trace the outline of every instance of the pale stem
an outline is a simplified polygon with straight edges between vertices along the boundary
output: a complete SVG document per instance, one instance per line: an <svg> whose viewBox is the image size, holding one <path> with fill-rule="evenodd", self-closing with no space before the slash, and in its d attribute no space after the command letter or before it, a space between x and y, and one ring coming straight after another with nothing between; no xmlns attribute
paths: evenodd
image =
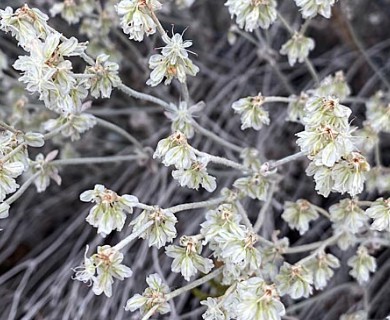
<svg viewBox="0 0 390 320"><path fill-rule="evenodd" d="M114 249L118 250L118 251L122 249L126 246L131 242L137 238L142 234L150 227L154 224L154 221L149 221L138 230L137 231L132 233L124 239L122 240L113 247Z"/></svg>
<svg viewBox="0 0 390 320"><path fill-rule="evenodd" d="M273 182L270 187L267 198L262 208L261 209L257 219L254 226L254 232L257 233L258 233L261 227L264 222L266 214L271 205L274 193L275 193L276 189L276 184L277 183Z"/></svg>
<svg viewBox="0 0 390 320"><path fill-rule="evenodd" d="M199 286L205 283L206 283L217 276L221 273L222 273L223 269L224 268L220 267L207 275L201 278L196 280L189 284L183 287L178 289L171 292L166 295L166 299L169 300L174 298L177 296L181 295L181 294Z"/></svg>
<svg viewBox="0 0 390 320"><path fill-rule="evenodd" d="M243 148L234 144L231 143L223 139L216 134L212 132L198 124L194 119L191 123L196 131L197 131L201 134L213 140L223 146L240 153L243 151Z"/></svg>
<svg viewBox="0 0 390 320"><path fill-rule="evenodd" d="M373 202L371 201L359 201L356 203L360 206L367 206L367 207L371 206Z"/></svg>
<svg viewBox="0 0 390 320"><path fill-rule="evenodd" d="M314 252L302 259L297 262L296 264L301 264L313 258L320 252L326 249L326 247L327 247L335 243L337 240L342 234L343 233L338 233L334 235L323 241L322 242L322 243Z"/></svg>
<svg viewBox="0 0 390 320"><path fill-rule="evenodd" d="M299 152L297 153L296 153L281 159L280 160L272 161L269 162L270 165L269 170L271 170L275 168L283 165L292 161L294 161L300 158L305 156L305 153L303 152Z"/></svg>
<svg viewBox="0 0 390 320"><path fill-rule="evenodd" d="M253 171L243 165L225 158L211 155L207 153L202 152L192 147L191 147L195 154L199 156L204 157L210 161L210 162L223 165L229 167L242 171L247 172Z"/></svg>
<svg viewBox="0 0 390 320"><path fill-rule="evenodd" d="M120 162L125 161L129 161L143 159L146 157L143 155L119 155L119 156L97 157L91 157L67 159L62 159L51 161L50 164L57 165L57 166L76 165L96 164L105 163Z"/></svg>
<svg viewBox="0 0 390 320"><path fill-rule="evenodd" d="M141 320L147 320L151 318L149 317L152 317L160 305L158 304L157 304L153 306L144 316Z"/></svg>
<svg viewBox="0 0 390 320"><path fill-rule="evenodd" d="M148 205L140 203L136 203L132 205L134 206L132 207L134 207L144 210L150 211L154 211L156 208L153 206Z"/></svg>
<svg viewBox="0 0 390 320"><path fill-rule="evenodd" d="M190 98L188 86L186 81L183 83L181 83L181 87L184 101L189 105L190 103Z"/></svg>
<svg viewBox="0 0 390 320"><path fill-rule="evenodd" d="M161 106L164 108L169 108L170 104L166 102L161 99L148 94L142 93L135 90L121 83L116 87L120 90L131 97L142 100L151 102Z"/></svg>
<svg viewBox="0 0 390 320"><path fill-rule="evenodd" d="M165 209L173 213L189 210L215 206L218 205L223 202L225 198L224 197L220 197L218 198L205 201L204 201L189 203L182 204L178 205Z"/></svg>
<svg viewBox="0 0 390 320"><path fill-rule="evenodd" d="M105 128L113 131L117 133L125 138L129 141L137 148L143 152L143 147L141 143L133 136L130 134L125 130L115 124L100 118L95 117L97 121L97 124Z"/></svg>
<svg viewBox="0 0 390 320"><path fill-rule="evenodd" d="M158 18L153 10L151 6L148 5L149 10L151 15L152 20L154 21L157 27L157 29L162 37L162 38L165 42L164 38L168 35L167 34Z"/></svg>
<svg viewBox="0 0 390 320"><path fill-rule="evenodd" d="M21 143L21 144L17 146L17 147L7 154L2 158L0 160L0 164L3 163L7 162L10 159L16 154L20 151L25 147L26 147L26 143Z"/></svg>
<svg viewBox="0 0 390 320"><path fill-rule="evenodd" d="M292 247L285 249L284 254L294 254L309 251L316 249L322 245L323 241L317 241L319 242L315 242L298 246Z"/></svg>
<svg viewBox="0 0 390 320"><path fill-rule="evenodd" d="M0 127L1 127L15 134L19 133L17 132L19 131L15 129L4 122L0 120Z"/></svg>
<svg viewBox="0 0 390 320"><path fill-rule="evenodd" d="M236 201L236 203L238 211L242 218L244 223L250 231L254 232L252 224L249 219L247 213L245 209L242 205L240 201Z"/></svg>
<svg viewBox="0 0 390 320"><path fill-rule="evenodd" d="M311 204L312 207L319 213L328 219L330 219L330 214L324 209L318 206Z"/></svg>
<svg viewBox="0 0 390 320"><path fill-rule="evenodd" d="M40 172L36 172L35 174L29 177L17 191L12 196L5 200L5 202L9 205L10 205L20 198L28 188L40 174Z"/></svg>
<svg viewBox="0 0 390 320"><path fill-rule="evenodd" d="M266 96L268 97L264 97L264 103L273 102L279 102L288 103L293 102L297 99L287 97L271 96Z"/></svg>
<svg viewBox="0 0 390 320"><path fill-rule="evenodd" d="M43 135L43 139L46 140L50 139L57 135L58 134L63 130L70 126L70 124L72 123L68 122L64 124L50 132L47 133Z"/></svg>

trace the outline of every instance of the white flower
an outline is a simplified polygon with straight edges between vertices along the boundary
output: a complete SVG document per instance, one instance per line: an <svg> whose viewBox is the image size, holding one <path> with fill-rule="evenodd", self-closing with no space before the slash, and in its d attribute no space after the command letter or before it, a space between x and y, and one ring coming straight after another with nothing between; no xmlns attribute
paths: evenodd
<svg viewBox="0 0 390 320"><path fill-rule="evenodd" d="M351 90L346 81L343 71L337 71L334 76L331 75L326 77L325 79L321 81L320 86L316 89L310 92L315 96L323 97L332 96L336 97L341 100L346 98L351 94Z"/></svg>
<svg viewBox="0 0 390 320"><path fill-rule="evenodd" d="M231 16L236 16L236 21L240 28L244 29L250 32L259 27L264 29L268 29L271 24L276 20L277 16L277 12L276 8L277 4L275 0L228 0L225 4L229 9Z"/></svg>
<svg viewBox="0 0 390 320"><path fill-rule="evenodd" d="M350 275L355 278L356 278L360 285L368 281L370 272L375 272L377 266L374 257L369 255L367 250L364 246L360 246L357 251L356 255L350 258L347 263L353 269L350 271Z"/></svg>
<svg viewBox="0 0 390 320"><path fill-rule="evenodd" d="M16 178L22 174L26 167L20 162L11 162L1 163L0 161L0 203L4 200L7 194L15 192L19 186L15 181Z"/></svg>
<svg viewBox="0 0 390 320"><path fill-rule="evenodd" d="M338 0L295 0L297 7L298 5L301 9L302 15L304 19L315 17L318 13L326 18L330 18L331 14L331 8L335 3Z"/></svg>
<svg viewBox="0 0 390 320"><path fill-rule="evenodd" d="M172 131L179 131L183 133L188 139L192 138L194 134L194 130L192 124L193 118L193 114L201 111L204 107L204 102L200 102L188 108L186 101L181 101L178 107L174 104L170 104L168 109L166 109L165 114L172 122Z"/></svg>
<svg viewBox="0 0 390 320"><path fill-rule="evenodd" d="M208 161L207 158L200 158L196 161L194 161L189 169L181 169L172 171L172 175L175 180L178 180L181 186L186 186L190 188L198 190L200 185L209 192L213 192L217 187L216 182L216 177L210 176L207 172L207 165Z"/></svg>
<svg viewBox="0 0 390 320"><path fill-rule="evenodd" d="M133 312L138 309L140 309L142 315L144 315L151 309L158 304L156 311L161 314L165 314L169 312L170 308L169 304L166 299L166 295L169 291L169 287L164 283L158 274L151 274L145 279L149 287L145 289L142 295L138 294L135 295L127 301L126 305L125 310Z"/></svg>
<svg viewBox="0 0 390 320"><path fill-rule="evenodd" d="M78 266L72 270L76 273L73 279L76 280L83 282L89 285L93 284L94 281L96 281L96 275L95 277L96 271L96 267L93 262L92 259L87 257L87 253L89 249L89 247L87 244L84 256L84 260L82 266Z"/></svg>
<svg viewBox="0 0 390 320"><path fill-rule="evenodd" d="M50 13L53 17L60 13L62 15L60 16L70 24L74 24L79 22L81 17L92 13L94 9L94 5L93 1L89 0L83 0L79 1L71 0L63 0L63 2L55 3L50 10Z"/></svg>
<svg viewBox="0 0 390 320"><path fill-rule="evenodd" d="M199 271L204 274L208 274L214 265L211 259L203 258L200 254L202 250L202 245L196 236L182 236L180 239L180 247L175 245L171 245L166 248L166 255L174 259L172 263L172 271L177 273L181 273L186 280L189 281L191 277Z"/></svg>
<svg viewBox="0 0 390 320"><path fill-rule="evenodd" d="M202 318L205 320L229 320L230 318L227 311L221 306L218 300L214 298L208 297L207 299L200 302L201 305L207 306L207 308L206 312L202 314Z"/></svg>
<svg viewBox="0 0 390 320"><path fill-rule="evenodd" d="M367 218L364 212L358 205L356 200L352 199L343 199L337 204L333 205L329 208L330 218L331 221L337 224L342 225L347 228L353 233L357 233L361 227L363 227L367 219Z"/></svg>
<svg viewBox="0 0 390 320"><path fill-rule="evenodd" d="M150 221L154 221L152 225L140 235L140 238L148 239L149 246L155 246L160 249L163 245L164 247L167 242L172 242L175 237L176 237L177 233L175 227L176 222L177 224L177 218L170 211L155 207L154 211L148 211L144 210L139 216L130 223L133 227L133 233L135 233Z"/></svg>
<svg viewBox="0 0 390 320"><path fill-rule="evenodd" d="M159 142L152 158L163 158L163 164L166 166L175 165L176 168L181 169L189 169L193 162L197 160L196 156L191 146L188 144L187 139L184 134L178 131L171 135L167 138L160 141Z"/></svg>
<svg viewBox="0 0 390 320"><path fill-rule="evenodd" d="M258 236L255 234L247 230L243 226L239 228L228 230L221 230L215 238L215 241L219 248L215 253L224 261L239 266L240 270L247 267L251 270L255 270L259 268L261 263L261 255L255 245L258 240Z"/></svg>
<svg viewBox="0 0 390 320"><path fill-rule="evenodd" d="M34 183L37 189L37 192L41 192L45 191L50 184L50 179L52 179L58 184L56 185L61 185L62 180L59 175L58 170L54 165L50 164L50 160L51 162L57 155L59 151L55 150L49 153L45 158L43 154L38 154L35 159L36 160L32 162L30 167L33 175L37 172L41 172L38 176L34 181Z"/></svg>
<svg viewBox="0 0 390 320"><path fill-rule="evenodd" d="M303 118L303 123L307 126L312 127L316 127L322 125L326 125L330 126L334 129L340 131L346 130L349 128L349 124L348 119L352 113L351 109L345 106L340 104L338 99L330 97L315 97L308 98L305 108L306 113L307 111L307 116Z"/></svg>
<svg viewBox="0 0 390 320"><path fill-rule="evenodd" d="M183 41L182 35L178 34L174 34L170 39L167 35L164 39L166 46L162 48L161 54L152 55L149 60L149 67L154 70L150 73L150 78L147 82L148 85L155 86L162 82L165 76L166 79L164 83L167 85L171 83L172 79L176 77L182 84L186 82L187 75L195 76L198 72L199 68L193 64L191 60L188 57L188 48L192 45L192 41L187 40Z"/></svg>
<svg viewBox="0 0 390 320"><path fill-rule="evenodd" d="M305 266L312 272L314 285L317 290L321 290L325 288L327 283L329 279L333 276L334 272L332 269L338 268L340 265L339 261L336 257L331 254L326 254L323 252L319 252L316 256L305 263Z"/></svg>
<svg viewBox="0 0 390 320"><path fill-rule="evenodd" d="M309 176L314 176L314 179L316 184L315 189L317 192L325 197L328 197L333 188L334 184L334 181L332 177L332 169L328 167L324 166L319 166L315 165L312 161L312 163L310 163L306 170L306 174Z"/></svg>
<svg viewBox="0 0 390 320"><path fill-rule="evenodd" d="M236 208L231 204L224 204L219 205L216 210L210 210L206 212L206 221L201 224L201 234L205 237L204 244L211 242L209 241L215 242L215 238L222 230L226 230L228 232L234 232L233 229L240 229L239 224L241 217L237 212Z"/></svg>
<svg viewBox="0 0 390 320"><path fill-rule="evenodd" d="M133 206L138 203L138 199L134 196L130 195L124 195L120 196L113 191L106 188L103 185L97 184L93 190L84 191L80 196L80 200L86 202L92 202L97 203L90 210L86 220L89 223L93 226L98 228L97 232L104 237L109 234L114 230L122 231L126 218L125 212L132 213L133 211Z"/></svg>
<svg viewBox="0 0 390 320"><path fill-rule="evenodd" d="M299 231L301 235L305 233L309 228L310 221L317 219L319 216L316 210L307 200L300 199L295 202L286 201L284 205L284 211L282 217L288 224L290 228L295 229Z"/></svg>
<svg viewBox="0 0 390 320"><path fill-rule="evenodd" d="M285 314L285 308L281 301L274 285L267 285L265 281L258 277L253 277L245 281L239 282L236 289L238 301L235 307L236 308L237 320L280 320Z"/></svg>
<svg viewBox="0 0 390 320"><path fill-rule="evenodd" d="M366 210L366 214L375 221L370 225L372 229L380 231L385 231L390 232L390 199L379 198L373 202L370 207Z"/></svg>
<svg viewBox="0 0 390 320"><path fill-rule="evenodd" d="M296 134L298 136L297 143L303 152L308 155L309 159L314 160L314 163L318 166L323 165L328 167L332 167L339 160L353 151L355 147L351 140L350 132L339 131L330 125L320 125L316 127L312 127Z"/></svg>
<svg viewBox="0 0 390 320"><path fill-rule="evenodd" d="M267 200L266 199L269 186L269 181L262 174L256 173L256 174L238 179L234 182L233 186L240 190L244 194L248 196L253 199L257 199L263 201Z"/></svg>
<svg viewBox="0 0 390 320"><path fill-rule="evenodd" d="M288 98L293 99L295 99L291 102L289 102L287 111L288 113L287 120L289 121L298 122L302 122L306 112L305 112L304 108L307 102L309 97L306 93L302 92L299 97L293 95Z"/></svg>
<svg viewBox="0 0 390 320"><path fill-rule="evenodd" d="M63 136L68 137L73 141L80 139L80 134L85 132L95 126L97 121L94 115L82 112L90 107L90 103L85 103L79 108L74 108L66 113L60 116L56 119L50 119L43 123L43 129L49 132L57 129L62 128L61 133Z"/></svg>
<svg viewBox="0 0 390 320"><path fill-rule="evenodd" d="M6 32L11 32L12 36L16 38L21 46L25 48L28 47L31 41L39 38L42 39L46 37L50 32L47 24L48 16L40 11L39 9L31 8L26 4L14 11L11 7L6 7L4 11L0 9L0 29Z"/></svg>
<svg viewBox="0 0 390 320"><path fill-rule="evenodd" d="M295 32L290 40L285 43L282 47L280 51L281 55L287 55L290 66L294 66L296 62L302 63L308 56L310 51L314 50L315 44L313 39L306 37L299 33Z"/></svg>
<svg viewBox="0 0 390 320"><path fill-rule="evenodd" d="M351 196L355 196L363 191L365 179L365 175L370 169L370 167L364 156L357 152L353 152L344 159L335 165L332 171L332 177L334 181L333 189L338 192L343 193L348 192Z"/></svg>
<svg viewBox="0 0 390 320"><path fill-rule="evenodd" d="M103 246L98 246L97 253L88 258L85 256L83 266L75 268L75 279L87 283L93 283L92 291L97 295L104 293L107 297L111 297L112 293L112 285L114 281L114 278L121 280L132 276L132 272L130 268L121 264L123 260L123 254L108 245ZM87 246L86 253L88 250Z"/></svg>
<svg viewBox="0 0 390 320"><path fill-rule="evenodd" d="M278 289L282 295L288 294L294 299L298 299L302 297L306 298L312 294L313 275L307 268L302 265L291 265L286 262L285 261L279 272L279 275L276 276L276 280Z"/></svg>
<svg viewBox="0 0 390 320"><path fill-rule="evenodd" d="M235 111L237 113L241 115L241 124L242 122L241 129L243 130L248 128L252 128L256 130L260 130L264 125L269 125L270 121L268 112L264 110L262 106L264 103L264 97L259 94L258 96L250 97L243 98L233 103L232 107Z"/></svg>
<svg viewBox="0 0 390 320"><path fill-rule="evenodd" d="M96 62L94 66L90 66L85 69L85 74L93 75L93 77L88 78L87 84L87 88L89 88L93 97L97 98L100 96L103 98L108 98L111 96L112 88L118 86L121 82L121 81L118 75L118 71L119 67L118 64L110 61L108 61L110 55L102 54L96 58Z"/></svg>
<svg viewBox="0 0 390 320"><path fill-rule="evenodd" d="M124 33L129 35L129 39L133 39L136 41L142 41L145 34L148 36L156 32L156 25L151 16L150 15L150 9L153 11L160 10L162 6L160 2L156 0L121 0L115 7L119 16L121 16L120 24L122 28Z"/></svg>

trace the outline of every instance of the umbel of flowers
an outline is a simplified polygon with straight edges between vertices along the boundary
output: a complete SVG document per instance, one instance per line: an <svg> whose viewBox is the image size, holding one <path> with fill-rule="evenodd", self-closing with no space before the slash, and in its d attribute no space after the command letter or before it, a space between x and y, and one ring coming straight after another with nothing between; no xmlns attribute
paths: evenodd
<svg viewBox="0 0 390 320"><path fill-rule="evenodd" d="M307 115L301 120L305 126L305 130L297 134L298 138L297 143L303 152L307 155L311 162L307 170L307 174L314 177L317 192L326 197L333 191L344 193L348 192L351 196L355 196L363 191L364 183L366 178L365 175L371 168L363 155L359 153L354 143L354 137L351 135L354 129L350 127L349 122L351 111L348 107L341 105L337 99L332 97L314 97L307 100L304 109Z"/></svg>

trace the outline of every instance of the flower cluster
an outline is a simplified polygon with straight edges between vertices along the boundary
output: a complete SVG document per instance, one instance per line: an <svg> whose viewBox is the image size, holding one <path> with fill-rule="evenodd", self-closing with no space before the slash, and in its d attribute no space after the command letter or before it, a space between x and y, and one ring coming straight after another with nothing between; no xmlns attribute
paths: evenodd
<svg viewBox="0 0 390 320"><path fill-rule="evenodd" d="M241 124L242 122L241 129L243 130L248 128L252 128L256 130L260 130L264 125L269 125L270 121L269 115L267 111L263 107L264 102L264 98L260 93L256 96L243 98L233 103L232 107L235 112L241 115Z"/></svg>
<svg viewBox="0 0 390 320"><path fill-rule="evenodd" d="M155 246L158 248L165 246L167 242L172 242L177 234L175 226L177 219L174 214L167 210L162 209L156 206L153 210L145 210L135 219L131 223L133 226L133 233L136 233L140 230L149 222L154 222L151 226L140 234L140 237L144 239L148 239L149 246Z"/></svg>
<svg viewBox="0 0 390 320"><path fill-rule="evenodd" d="M171 38L165 35L163 39L166 44L162 49L161 54L152 55L149 60L149 67L153 70L147 83L149 85L153 87L158 85L165 78L164 84L169 85L175 77L182 83L186 83L187 75L195 76L199 72L199 68L192 63L188 56L188 48L192 45L192 41L187 40L183 41L182 35L178 34L174 34Z"/></svg>
<svg viewBox="0 0 390 320"><path fill-rule="evenodd" d="M169 287L164 283L158 274L151 274L145 279L149 287L145 289L142 295L138 294L135 295L127 301L125 309L133 312L138 309L140 309L141 314L144 315L150 310L155 307L157 307L155 311L161 314L165 314L170 311L170 307L166 299L166 296L169 291Z"/></svg>
<svg viewBox="0 0 390 320"><path fill-rule="evenodd" d="M302 120L305 126L305 130L297 134L298 138L297 143L312 162L307 169L307 174L314 177L316 184L316 191L326 197L333 191L343 193L348 192L352 197L362 192L365 180L365 173L369 171L370 167L364 156L357 152L352 135L352 130L349 125L348 120L351 113L350 109L340 104L337 98L329 98L313 97L309 98L305 106L306 115Z"/></svg>
<svg viewBox="0 0 390 320"><path fill-rule="evenodd" d="M119 16L121 16L120 24L122 28L124 33L129 35L129 39L133 39L136 41L142 41L145 34L148 36L155 33L157 25L156 24L152 17L153 11L160 10L162 6L160 2L156 0L122 0L116 5L116 9Z"/></svg>
<svg viewBox="0 0 390 320"><path fill-rule="evenodd" d="M206 169L208 162L208 157L197 157L193 148L188 144L186 136L178 130L170 136L160 141L153 156L155 158L162 158L165 166L175 165L176 169L172 173L173 178L179 182L181 186L186 186L194 189L198 189L200 185L205 189L210 192L214 191L216 188L216 179L208 174Z"/></svg>
<svg viewBox="0 0 390 320"><path fill-rule="evenodd" d="M195 236L182 236L180 239L180 246L172 245L166 247L166 255L174 259L172 265L172 271L174 272L181 273L186 280L189 281L191 277L199 271L206 275L214 266L213 261L207 258L203 258L200 254L202 250L202 244L200 240Z"/></svg>
<svg viewBox="0 0 390 320"><path fill-rule="evenodd" d="M287 41L282 47L280 51L281 55L287 55L290 66L294 66L296 62L302 63L308 56L310 51L314 50L315 44L313 39L306 37L299 33L295 32L290 40Z"/></svg>
<svg viewBox="0 0 390 320"><path fill-rule="evenodd" d="M225 4L227 6L232 17L236 15L236 21L240 28L244 29L247 31L251 32L259 27L266 29L276 20L277 16L277 12L276 8L277 4L276 0L228 0Z"/></svg>
<svg viewBox="0 0 390 320"><path fill-rule="evenodd" d="M124 255L114 248L106 245L104 246L99 246L96 253L89 258L86 256L88 249L86 249L84 261L82 266L75 268L75 279L93 285L92 290L97 295L104 293L107 297L111 297L112 293L112 286L115 278L122 280L132 276L132 270L128 267L122 264Z"/></svg>
<svg viewBox="0 0 390 320"><path fill-rule="evenodd" d="M326 18L330 18L331 14L331 9L333 5L338 1L336 0L295 0L297 6L301 7L301 12L304 19L306 19L314 17L319 14Z"/></svg>
<svg viewBox="0 0 390 320"><path fill-rule="evenodd" d="M138 200L135 196L129 195L124 195L120 196L115 192L104 187L103 185L97 184L93 190L84 191L80 196L80 200L86 202L92 202L96 203L90 210L86 220L89 223L93 226L98 228L97 232L104 237L109 234L114 230L121 231L125 223L126 217L126 213L124 212L132 213L134 205L138 204Z"/></svg>

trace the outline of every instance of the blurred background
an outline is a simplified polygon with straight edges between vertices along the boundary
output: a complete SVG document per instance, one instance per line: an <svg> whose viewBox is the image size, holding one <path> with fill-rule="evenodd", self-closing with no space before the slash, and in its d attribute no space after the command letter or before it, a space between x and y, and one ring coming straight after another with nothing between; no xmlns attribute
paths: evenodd
<svg viewBox="0 0 390 320"><path fill-rule="evenodd" d="M134 194L141 202L167 207L186 202L205 200L213 196L206 192L182 188L171 178L170 169L152 159L141 162L68 166L61 169L62 185L53 184L43 193L37 193L33 186L12 207L9 218L0 220L0 319L46 320L69 319L140 319L137 315L126 312L123 307L130 296L144 290L146 276L154 272L160 273L173 289L185 284L181 276L170 271L171 260L160 250L148 247L146 241L138 241L129 246L124 263L133 269L134 277L115 284L113 297L97 296L85 284L71 280L73 269L82 262L86 244L93 248L102 244L114 244L131 232L127 223L122 233L114 232L104 240L96 234L96 229L84 221L90 206L79 201L79 194L99 183L121 194ZM312 88L314 84L305 64L299 64L291 68L285 56L279 54L280 47L290 37L278 21L267 31L259 30L259 43L253 43L243 36L229 31L233 23L223 0L196 0L190 8L180 7L173 1L163 1L164 9L157 13L165 29L184 34L184 38L193 40L192 59L200 68L199 76L189 79L189 91L193 102L204 101L207 105L196 120L204 127L237 145L257 148L262 159L279 159L298 151L294 134L302 130L301 124L286 122L286 104L270 105L271 125L258 132L253 130L240 131L240 120L231 108L232 103L240 98L261 93L266 96L288 96ZM355 100L348 105L353 111L353 124L359 127L364 119L365 106L361 102L379 90L389 91L390 54L390 1L341 0L333 9L331 19L317 18L309 25L307 34L315 40L316 47L309 57L322 78L343 69ZM180 85L149 87L145 84L149 76L148 59L161 45L159 38L153 35L140 43L129 40L120 28L114 7L117 1L95 1L96 10L71 26L58 14L48 23L67 37L75 36L81 41L89 41L89 53L95 57L100 53L108 53L120 66L120 76L125 85L175 103L180 101ZM365 290L352 283L345 263L353 252L333 248L332 252L343 262L325 291L318 294L318 300L294 309L295 301L283 299L287 307L292 306L289 319L316 320L338 319L342 314L362 309L368 302L370 312L369 319L384 319L390 312L390 250L374 251L379 268ZM326 199L316 193L312 179L305 174L307 160L303 159L282 167L283 178L262 231L263 237L270 238L274 230L280 230L280 236L288 236L292 245L314 242L329 236L332 231L329 221L321 217L304 236L290 230L280 217L283 202L304 198L326 209L342 197L335 193ZM93 100L89 113L116 124L139 139L143 146L154 149L158 141L171 133L170 124L161 107L128 97L115 89L110 99ZM82 157L128 154L134 148L117 133L97 125L75 142L59 138L44 146L43 153L60 150L61 156ZM0 85L0 117L18 116L20 126L32 126L54 116L34 97L29 96L17 82L18 74L10 67ZM158 319L200 319L204 309L199 307L199 299L205 298L201 288L184 294L175 300L174 312ZM178 235L191 235L199 232L199 225L204 219L205 210L178 213ZM203 151L240 161L239 155L196 133L190 144ZM0 49L7 55L9 66L24 52L8 34L0 32ZM294 1L279 1L278 9L293 26L298 27L302 20ZM16 8L25 3L48 14L53 5L62 1L14 1L0 0L0 9L10 6ZM223 187L229 187L238 176L227 168L209 170L218 180L217 196ZM380 144L383 166L390 166L390 136L382 134ZM259 202L247 200L244 204L251 219L255 219L260 209ZM369 190L362 195L363 199L372 200L378 198L377 190ZM83 61L74 59L75 70L84 71ZM304 256L298 254L287 257L291 264Z"/></svg>

